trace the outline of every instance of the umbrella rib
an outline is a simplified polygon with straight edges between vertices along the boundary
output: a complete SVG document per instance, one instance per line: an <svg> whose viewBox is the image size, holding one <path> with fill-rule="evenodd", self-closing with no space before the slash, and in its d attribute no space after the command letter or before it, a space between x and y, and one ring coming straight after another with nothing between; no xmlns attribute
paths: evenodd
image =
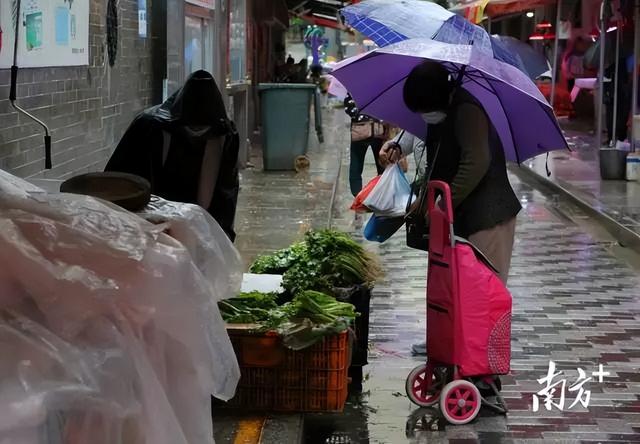
<svg viewBox="0 0 640 444"><path fill-rule="evenodd" d="M559 132L562 136L562 137L565 142L565 147L568 151L573 152L573 151L566 141L565 137L564 136L557 120L555 117L555 113L552 108L552 112L554 113L554 117L553 119L554 125ZM543 110L546 114L547 110L545 109L545 105L537 101L539 105ZM539 143L538 146L546 151L547 149L548 148L542 147L541 147Z"/></svg>
<svg viewBox="0 0 640 444"><path fill-rule="evenodd" d="M487 83L489 84L500 104L505 114L507 118L507 123L508 123L514 150L516 156L516 160L519 166L521 164L520 157L516 144L515 137L511 121L506 114L506 110L503 103L502 99L495 88L491 82L487 78Z"/></svg>
<svg viewBox="0 0 640 444"><path fill-rule="evenodd" d="M448 66L450 66L452 71L451 74L458 74L461 72L462 68L458 67L455 63L451 62L441 62L445 67ZM466 72L463 73L466 75Z"/></svg>

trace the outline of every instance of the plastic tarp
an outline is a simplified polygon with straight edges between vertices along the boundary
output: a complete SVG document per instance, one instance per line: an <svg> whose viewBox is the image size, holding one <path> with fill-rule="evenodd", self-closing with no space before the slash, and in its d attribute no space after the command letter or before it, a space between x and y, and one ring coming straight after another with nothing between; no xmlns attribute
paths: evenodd
<svg viewBox="0 0 640 444"><path fill-rule="evenodd" d="M137 214L155 224L162 224L166 226L165 232L183 244L189 252L195 264L205 277L207 282L213 285L213 295L217 300L236 296L243 280L243 271L244 266L240 255L219 225L208 212L196 205L168 201L153 195L151 201L144 210ZM227 270L227 274L222 274L220 270Z"/></svg>
<svg viewBox="0 0 640 444"><path fill-rule="evenodd" d="M213 443L210 394L226 401L234 394L239 375L238 364L216 304L216 300L236 294L242 278L239 257L216 222L199 208L155 200L144 216L163 219L159 225L90 197L64 194L49 194L0 170L0 362L0 444L83 443L102 444L182 444Z"/></svg>

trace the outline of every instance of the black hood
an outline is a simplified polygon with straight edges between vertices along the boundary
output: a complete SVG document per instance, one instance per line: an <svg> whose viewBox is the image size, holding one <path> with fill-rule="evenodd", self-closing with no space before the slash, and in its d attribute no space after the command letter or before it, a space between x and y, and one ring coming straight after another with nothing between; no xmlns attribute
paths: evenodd
<svg viewBox="0 0 640 444"><path fill-rule="evenodd" d="M210 127L209 135L223 135L234 131L233 126L227 115L223 97L212 75L205 70L199 70L189 76L182 87L177 91L162 104L146 111L155 119L166 124L170 124L172 128L191 126L206 126Z"/></svg>

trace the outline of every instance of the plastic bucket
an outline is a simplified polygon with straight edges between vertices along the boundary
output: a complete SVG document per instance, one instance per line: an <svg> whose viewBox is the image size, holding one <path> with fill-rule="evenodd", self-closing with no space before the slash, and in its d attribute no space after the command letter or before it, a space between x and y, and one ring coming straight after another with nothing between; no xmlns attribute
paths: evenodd
<svg viewBox="0 0 640 444"><path fill-rule="evenodd" d="M599 152L601 178L604 180L624 180L626 176L626 158L629 152L615 149L601 149Z"/></svg>
<svg viewBox="0 0 640 444"><path fill-rule="evenodd" d="M629 181L640 181L640 151L635 153L629 153L626 159L626 179Z"/></svg>

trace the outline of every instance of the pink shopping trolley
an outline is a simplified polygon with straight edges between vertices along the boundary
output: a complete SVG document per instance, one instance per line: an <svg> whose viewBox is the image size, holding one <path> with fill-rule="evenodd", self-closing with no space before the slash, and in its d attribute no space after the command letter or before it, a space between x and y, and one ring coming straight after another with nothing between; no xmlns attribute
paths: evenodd
<svg viewBox="0 0 640 444"><path fill-rule="evenodd" d="M415 368L407 377L406 390L410 399L419 406L428 407L439 404L443 415L451 424L465 424L471 422L478 414L483 404L504 415L508 411L499 391L499 380L495 376L510 373L510 334L512 301L510 294L487 259L469 242L454 235L451 196L449 187L445 182L433 181L428 184L427 204L430 223L429 254L427 284L427 362ZM435 205L436 194L441 197L440 204Z"/></svg>

